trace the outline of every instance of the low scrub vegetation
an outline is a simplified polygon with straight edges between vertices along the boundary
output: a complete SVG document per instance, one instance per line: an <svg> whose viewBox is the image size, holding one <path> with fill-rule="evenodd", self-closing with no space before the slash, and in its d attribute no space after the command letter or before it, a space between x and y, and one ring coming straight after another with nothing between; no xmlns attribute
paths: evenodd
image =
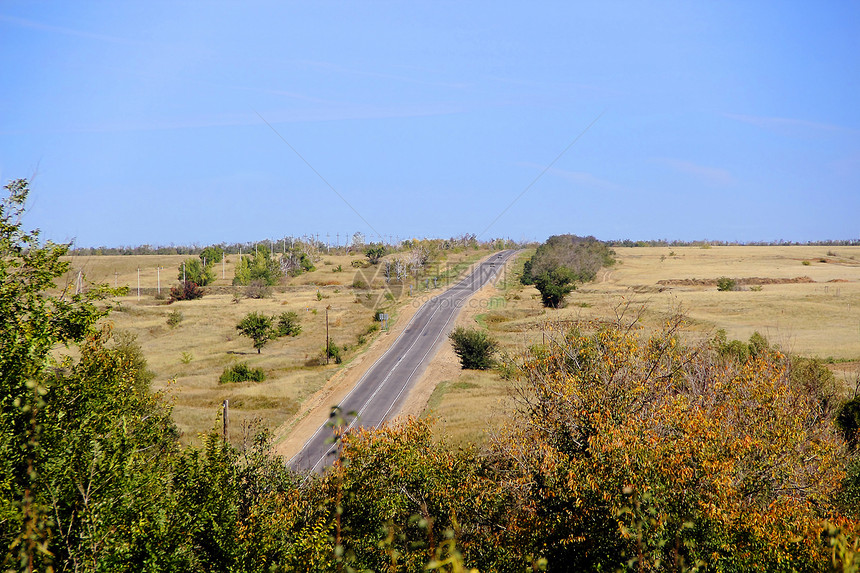
<svg viewBox="0 0 860 573"><path fill-rule="evenodd" d="M223 384L227 383L246 382L246 381L261 382L266 379L265 372L260 368L252 368L246 363L242 362L226 368L219 378L219 383Z"/></svg>

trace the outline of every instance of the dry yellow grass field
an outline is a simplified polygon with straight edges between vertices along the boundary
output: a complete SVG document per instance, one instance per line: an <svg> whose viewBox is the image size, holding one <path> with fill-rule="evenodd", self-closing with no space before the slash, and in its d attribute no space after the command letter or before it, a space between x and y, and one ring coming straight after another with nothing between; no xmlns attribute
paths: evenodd
<svg viewBox="0 0 860 573"><path fill-rule="evenodd" d="M199 300L170 303L155 297L160 273L161 292L166 296L171 285L177 284L178 268L186 256L139 255L70 257L71 269L64 282L73 287L79 269L89 281L129 287L129 295L115 300L116 307L107 320L115 329L134 333L155 376L152 389L165 391L174 405L174 418L186 443L196 442L198 435L217 426L221 404L226 398L230 402L231 441L242 440L244 426L254 421L273 432L298 411L300 406L353 358L365 351L377 333L369 333L373 320L373 309L387 304L394 326L398 317L398 305L383 298L382 277L376 276L377 266L359 271L350 263L366 259L361 255L322 256L316 263L317 269L272 288L271 297L261 299L235 298L231 286L236 255L229 255L224 266L216 264L217 278L211 293ZM258 355L249 338L240 336L235 327L244 315L254 311L270 315L291 311L298 313L302 327L301 335L270 341ZM219 384L218 379L226 367L241 361L265 371L268 379L260 383ZM329 310L329 333L334 343L347 346L344 365L320 364L326 336L326 306ZM444 264L458 268L487 254L487 250L450 253ZM350 287L358 275L376 289L361 290ZM171 328L167 319L174 311L182 314L182 322ZM405 288L399 304L407 304L411 300ZM138 267L142 294L137 296Z"/></svg>
<svg viewBox="0 0 860 573"><path fill-rule="evenodd" d="M656 326L667 313L681 310L688 317L692 336L712 336L717 329L724 329L729 337L745 340L756 330L785 350L808 357L834 358L830 366L847 387L853 388L860 366L860 247L756 246L716 246L708 248L690 247L616 248L618 264L601 272L595 282L584 285L569 295L566 309L543 309L536 289L517 284L523 263L533 251L527 251L508 267L506 277L492 290L485 289L461 317L461 324L488 328L507 352L517 352L542 339L545 324L590 319L612 319L617 309L629 303L635 308L645 307L642 317L646 326ZM456 372L442 379L430 399L426 413L438 418L437 431L456 441L481 441L489 430L495 430L506 422L505 409L511 407L510 386L494 372ZM761 285L761 289L720 292L714 284L665 284L687 279L713 283L720 277L736 278L789 279L808 277L812 282ZM456 359L449 345L440 354L440 361Z"/></svg>
<svg viewBox="0 0 860 573"><path fill-rule="evenodd" d="M281 429L343 366L317 364L325 341L325 307L330 305L330 335L339 345L347 344L346 362L366 351L373 336L359 346L358 340L372 324L372 307L382 301L381 279L372 268L361 275L377 290L363 291L350 288L358 270L350 264L363 256L323 256L316 262L317 270L292 279L264 299L242 299L236 304L230 288L236 256L231 254L223 267L216 264L216 289L201 300L167 304L154 298L159 266L163 293L175 282L184 256L117 256L71 257L70 285L80 268L90 280L131 287L109 319L116 329L134 332L155 375L154 388L166 390L175 404L174 417L187 442L216 425L221 402L231 400L231 440L242 439L242 425L256 419L269 430ZM860 247L686 247L616 248L618 263L569 295L566 309L543 309L536 289L518 284L518 274L530 250L511 263L496 285L485 287L465 308L457 324L486 326L512 354L541 339L547 322L612 318L619 305L644 306L643 322L655 326L666 313L681 310L689 317L691 332L706 337L723 328L731 338L746 339L757 330L784 349L804 356L833 357L832 369L849 383L855 378L860 357ZM439 432L458 442L483 441L487 431L504 424L511 406L508 384L494 372L461 372L448 342L428 371L431 378L410 401L410 413L435 415ZM303 329L300 337L275 339L257 355L249 339L239 336L235 324L251 310L273 315L292 310L299 315ZM226 367L239 361L265 370L268 376L263 383L219 384L217 379ZM738 279L752 278L788 280L806 276L810 282L771 284L720 293L713 282L723 276ZM450 255L449 265L475 260L487 252L472 251ZM182 312L183 320L175 328L166 324L169 313ZM141 269L142 296L137 300L137 268ZM396 322L397 304L390 307ZM410 300L404 291L400 304Z"/></svg>

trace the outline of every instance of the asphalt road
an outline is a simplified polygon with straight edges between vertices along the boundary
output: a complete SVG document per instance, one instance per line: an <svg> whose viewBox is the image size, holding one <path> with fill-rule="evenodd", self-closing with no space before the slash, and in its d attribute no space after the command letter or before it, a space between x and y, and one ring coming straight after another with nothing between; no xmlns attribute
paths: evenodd
<svg viewBox="0 0 860 573"><path fill-rule="evenodd" d="M454 319L468 298L493 278L515 251L503 251L490 257L460 282L424 303L415 314L405 329L386 352L374 363L356 384L340 405L350 429L358 427L378 427L398 414L411 388L417 381L445 338L453 327ZM327 442L332 436L332 426L324 423L305 444L300 452L289 461L288 465L294 470L319 472L332 463L338 454L337 447ZM353 411L357 416L346 416Z"/></svg>

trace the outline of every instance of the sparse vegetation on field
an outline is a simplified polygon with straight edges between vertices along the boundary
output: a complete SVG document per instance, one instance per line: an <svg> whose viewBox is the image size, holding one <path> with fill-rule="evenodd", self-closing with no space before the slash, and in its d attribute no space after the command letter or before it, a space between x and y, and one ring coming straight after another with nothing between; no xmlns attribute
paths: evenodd
<svg viewBox="0 0 860 573"><path fill-rule="evenodd" d="M175 309L168 314L167 321L166 321L169 327L174 328L179 325L182 321L184 317L182 313L179 310Z"/></svg>
<svg viewBox="0 0 860 573"><path fill-rule="evenodd" d="M721 277L717 279L717 289L720 291L730 291L737 290L737 282L733 279L726 277Z"/></svg>

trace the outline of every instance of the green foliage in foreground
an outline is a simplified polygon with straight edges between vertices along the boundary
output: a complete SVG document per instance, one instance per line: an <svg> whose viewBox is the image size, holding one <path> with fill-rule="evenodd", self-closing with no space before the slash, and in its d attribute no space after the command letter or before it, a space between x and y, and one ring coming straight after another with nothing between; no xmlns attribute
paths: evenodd
<svg viewBox="0 0 860 573"><path fill-rule="evenodd" d="M635 325L595 325L558 335L550 346L534 346L508 367L515 374L516 424L485 451L449 447L435 438L429 420L414 420L373 430L334 430L343 452L339 461L322 475L295 475L271 451L267 434L258 433L235 448L210 432L200 448L180 449L168 401L148 388L146 366L133 340L114 337L97 323L106 313L97 287L85 295L53 294L53 282L67 270L64 245L43 245L19 226L28 182L17 181L0 207L0 564L4 571L150 572L391 571L692 571L858 571L860 567L860 462L833 428L831 407L808 378L814 366L793 377L790 359L769 346L742 360L720 355L713 345L687 346L676 323L657 333L636 332Z"/></svg>
<svg viewBox="0 0 860 573"><path fill-rule="evenodd" d="M453 345L454 351L460 359L462 368L466 369L485 370L491 368L493 364L493 356L498 348L498 343L488 335L487 331L476 329L467 329L463 327L456 327L449 335Z"/></svg>

